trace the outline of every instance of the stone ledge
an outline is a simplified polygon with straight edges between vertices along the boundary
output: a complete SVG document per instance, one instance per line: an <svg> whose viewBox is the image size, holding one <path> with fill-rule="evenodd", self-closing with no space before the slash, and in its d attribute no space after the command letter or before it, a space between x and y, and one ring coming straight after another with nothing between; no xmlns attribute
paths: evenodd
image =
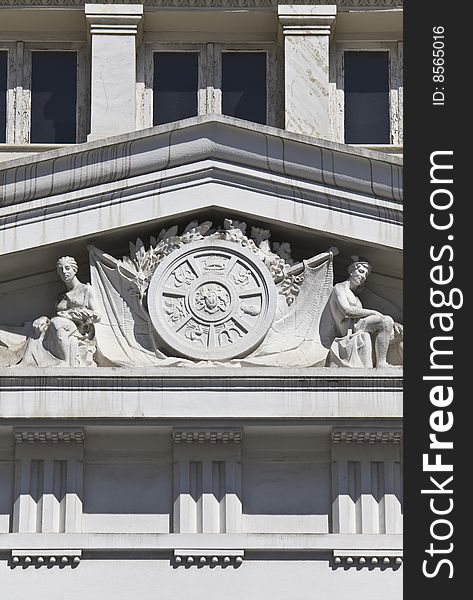
<svg viewBox="0 0 473 600"><path fill-rule="evenodd" d="M0 377L3 386L12 380L20 380L25 382L29 380L40 379L46 384L52 381L58 382L62 380L75 381L83 381L88 379L92 381L126 381L139 380L145 378L151 381L192 381L193 386L203 381L214 381L223 380L227 382L248 380L259 381L266 379L275 383L289 382L292 387L296 381L302 381L305 385L310 381L332 382L339 381L347 382L380 381L391 381L397 388L402 382L403 370L399 368L387 369L365 369L323 368L313 367L302 369L271 367L240 368L236 367L196 367L190 368L175 367L127 368L108 367L90 368L57 368L53 367L45 368L38 367L20 368L11 367L7 368L0 368Z"/></svg>
<svg viewBox="0 0 473 600"><path fill-rule="evenodd" d="M111 368L57 369L0 369L0 419L7 421L20 420L15 426L21 427L25 418L30 425L33 419L66 419L73 418L97 421L128 420L178 420L202 419L207 427L217 419L255 419L259 422L301 419L321 419L360 418L371 421L378 418L398 420L402 418L402 369L377 370L339 369L216 368L174 368L126 369Z"/></svg>
<svg viewBox="0 0 473 600"><path fill-rule="evenodd" d="M31 534L13 533L0 536L0 551L11 550L32 552L40 551L44 553L66 547L91 551L140 551L157 550L170 551L178 553L190 548L194 552L201 552L223 550L228 553L232 550L247 551L296 551L337 552L349 551L351 556L356 551L373 556L378 552L383 553L402 550L402 534L291 534L281 533L259 534L153 534L135 534L131 533L103 534L80 533L60 534Z"/></svg>
<svg viewBox="0 0 473 600"><path fill-rule="evenodd" d="M365 426L377 419L402 419L402 372L399 368L387 371L344 369L245 369L218 368L212 369L95 369L3 369L0 373L0 419L4 422L13 422L18 427L33 424L33 419L48 420L47 427L58 420L70 418L107 423L129 420L148 422L155 419L176 423L176 419L187 428L191 419L200 419L206 427L220 419L256 420L260 423L292 420L323 419L334 424L334 419L347 418L365 419L360 425Z"/></svg>
<svg viewBox="0 0 473 600"><path fill-rule="evenodd" d="M200 8L214 9L218 8L253 9L275 8L279 5L294 4L297 0L246 0L242 4L242 0L143 0L143 4L147 9L174 8L182 9L189 8L193 9ZM392 10L403 6L403 0L359 0L317 0L317 5L336 4L341 11L353 11L367 9L385 9ZM87 0L0 0L0 6L11 7L56 7L63 9L81 9ZM315 0L298 0L297 4L302 5L311 4ZM132 0L116 0L117 4L130 4Z"/></svg>

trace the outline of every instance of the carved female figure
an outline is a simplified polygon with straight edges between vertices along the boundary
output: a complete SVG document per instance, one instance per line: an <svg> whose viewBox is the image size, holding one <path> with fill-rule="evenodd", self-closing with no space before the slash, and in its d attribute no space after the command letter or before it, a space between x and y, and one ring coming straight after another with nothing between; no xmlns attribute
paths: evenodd
<svg viewBox="0 0 473 600"><path fill-rule="evenodd" d="M95 366L94 357L96 348L94 324L100 320L91 285L80 282L77 277L78 266L76 260L68 255L57 260L57 271L66 288L60 296L55 308L55 314L51 319L44 315L20 327L0 328L0 365L29 367L34 366L44 367L55 366Z"/></svg>
<svg viewBox="0 0 473 600"><path fill-rule="evenodd" d="M93 338L94 332L93 324L100 320L94 300L91 285L82 283L77 278L78 265L75 259L69 256L58 258L57 265L58 275L65 284L66 290L60 297L56 307L56 315L50 320L48 326L41 318L32 324L41 330L46 325L47 329L44 339L44 346L55 357L71 366L81 364L81 358L79 350L79 341L87 342Z"/></svg>

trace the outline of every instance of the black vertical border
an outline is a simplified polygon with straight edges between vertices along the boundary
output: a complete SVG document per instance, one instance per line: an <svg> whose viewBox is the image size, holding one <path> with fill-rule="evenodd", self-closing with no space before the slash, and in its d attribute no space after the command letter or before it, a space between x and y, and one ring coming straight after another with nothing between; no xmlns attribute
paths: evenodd
<svg viewBox="0 0 473 600"><path fill-rule="evenodd" d="M473 527L465 506L471 493L466 484L473 481L473 469L470 465L473 454L468 438L473 436L468 430L468 411L473 402L469 381L470 345L471 303L467 265L473 234L473 211L469 210L471 192L465 176L473 169L467 162L473 152L469 150L472 108L468 88L472 79L470 61L473 54L473 36L468 32L470 7L469 3L457 1L422 0L405 0L404 5L404 143L405 175L404 188L405 226L404 230L405 318L406 349L404 362L405 390L404 396L405 436L404 464L405 522L404 599L418 598L432 600L463 598L471 594L466 579L466 549ZM464 306L459 309L440 309L453 313L454 329L449 335L453 335L453 381L454 399L448 410L453 411L454 425L449 432L438 435L439 439L453 440L453 450L442 451L442 463L453 463L453 473L425 473L422 468L422 455L429 451L430 415L436 409L429 401L429 391L435 383L423 380L424 375L430 375L430 341L435 334L430 325L430 316L437 311L430 304L430 269L434 264L430 257L430 246L439 248L450 243L455 254L451 263L445 258L443 264L454 268L454 279L450 286L460 288L464 295ZM431 152L452 149L453 174L454 184L447 186L454 194L453 214L454 224L449 232L435 231L430 225L430 196L435 186L430 183ZM454 480L447 487L454 490L452 495L437 495L439 506L448 506L447 498L453 498L454 510L444 517L432 514L429 494L422 494L420 490L436 488L430 481L431 475L441 482L452 474ZM433 27L445 27L445 82L433 81ZM434 520L448 518L454 527L452 538L437 542L431 536L430 529ZM429 578L423 573L423 561L428 559L427 571L434 572L442 558L450 560L453 566L453 578L448 564L441 565L436 576ZM433 106L432 95L436 87L444 88L445 106ZM430 555L425 552L433 542L435 549L447 549L452 542L453 552ZM435 529L440 535L447 532L447 525ZM453 234L454 240L445 239Z"/></svg>

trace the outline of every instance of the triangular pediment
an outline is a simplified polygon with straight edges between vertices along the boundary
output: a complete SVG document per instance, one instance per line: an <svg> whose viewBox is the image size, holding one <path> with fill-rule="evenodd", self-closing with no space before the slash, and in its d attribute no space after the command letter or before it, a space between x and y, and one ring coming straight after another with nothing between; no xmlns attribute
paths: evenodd
<svg viewBox="0 0 473 600"><path fill-rule="evenodd" d="M117 257L125 255L129 244L139 237L145 242L164 226L178 224L182 231L189 221L210 219L217 224L228 218L247 221L250 225L270 228L273 241L289 241L298 260L307 258L336 245L340 250L338 265L343 272L351 254L362 254L372 261L381 288L400 288L402 232L401 159L387 155L221 116L205 116L102 140L43 153L36 156L3 163L0 168L2 187L0 222L2 237L0 260L1 286L4 298L35 287L38 304L49 304L52 289L59 289L54 269L57 256L75 255L86 280L88 273L87 245L92 244ZM28 308L18 311L26 319Z"/></svg>

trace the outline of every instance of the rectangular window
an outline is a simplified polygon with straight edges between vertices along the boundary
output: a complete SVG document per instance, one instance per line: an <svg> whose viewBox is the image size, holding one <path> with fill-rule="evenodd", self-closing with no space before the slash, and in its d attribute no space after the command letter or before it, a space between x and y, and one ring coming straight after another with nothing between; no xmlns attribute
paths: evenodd
<svg viewBox="0 0 473 600"><path fill-rule="evenodd" d="M390 144L389 106L389 52L352 51L344 53L345 128L345 143Z"/></svg>
<svg viewBox="0 0 473 600"><path fill-rule="evenodd" d="M231 116L263 124L267 124L267 96L266 73L266 52L223 52L222 57L222 113Z"/></svg>
<svg viewBox="0 0 473 600"><path fill-rule="evenodd" d="M31 106L31 135L30 142L35 143L76 143L77 72L77 53L61 51L33 51L32 57Z"/></svg>
<svg viewBox="0 0 473 600"><path fill-rule="evenodd" d="M153 125L157 125L180 120L198 115L197 101L198 87L198 52L156 52L154 56L153 105Z"/></svg>
<svg viewBox="0 0 473 600"><path fill-rule="evenodd" d="M0 51L0 143L5 143L6 139L6 105L7 83L7 75L8 53L5 51Z"/></svg>

